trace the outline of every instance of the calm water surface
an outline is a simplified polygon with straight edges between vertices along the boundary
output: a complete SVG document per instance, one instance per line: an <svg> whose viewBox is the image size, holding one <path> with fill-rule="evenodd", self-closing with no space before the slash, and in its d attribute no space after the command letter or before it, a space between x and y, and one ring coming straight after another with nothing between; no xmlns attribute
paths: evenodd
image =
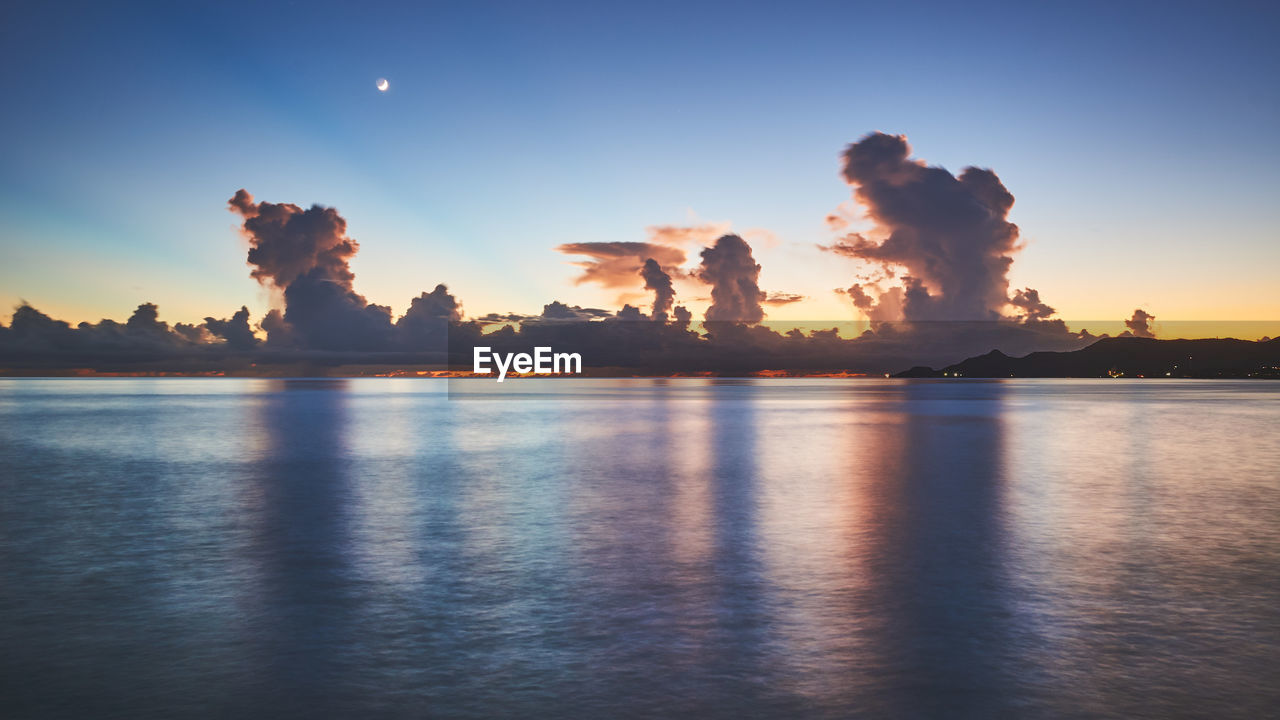
<svg viewBox="0 0 1280 720"><path fill-rule="evenodd" d="M5 717L976 717L1274 717L1280 697L1280 383L1262 382L685 380L531 381L137 379L0 379L0 699Z"/></svg>

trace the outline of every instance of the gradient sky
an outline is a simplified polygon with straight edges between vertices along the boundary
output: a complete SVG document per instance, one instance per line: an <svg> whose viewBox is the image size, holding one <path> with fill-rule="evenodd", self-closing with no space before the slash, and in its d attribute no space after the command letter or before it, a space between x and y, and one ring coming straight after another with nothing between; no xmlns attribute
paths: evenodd
<svg viewBox="0 0 1280 720"><path fill-rule="evenodd" d="M849 319L856 311L831 289L849 286L858 267L815 248L835 238L822 219L851 194L839 176L839 152L872 129L907 135L918 157L956 172L968 164L993 168L1018 199L1011 215L1027 243L1010 272L1014 287L1033 286L1066 319L1120 319L1140 305L1166 320L1280 320L1280 43L1280 12L1274 4L1072 3L1053 8L979 4L813 3L455 3L138 4L10 2L0 9L3 160L0 164L0 304L25 301L63 320L125 319L139 302L155 301L168 322L227 316L244 303L259 317L271 300L250 276L228 199L241 186L262 200L338 207L363 248L353 263L358 291L401 314L412 296L445 281L471 316L493 311L537 312L550 300L616 308L617 291L572 284L576 269L553 247L565 242L644 241L646 225L731 221L735 230L767 229L774 241L752 235L764 290L805 293L809 301L768 310L774 319ZM376 92L377 77L390 78L390 93Z"/></svg>

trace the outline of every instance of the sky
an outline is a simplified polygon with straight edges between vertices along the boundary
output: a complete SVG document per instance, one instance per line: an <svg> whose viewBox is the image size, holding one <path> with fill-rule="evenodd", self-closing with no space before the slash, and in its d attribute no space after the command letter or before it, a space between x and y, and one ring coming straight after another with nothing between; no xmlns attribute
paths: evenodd
<svg viewBox="0 0 1280 720"><path fill-rule="evenodd" d="M126 318L139 303L156 302L165 321L195 322L247 305L256 319L274 302L244 262L248 244L226 202L241 187L261 201L337 207L362 248L351 263L360 293L400 314L417 294L445 282L470 317L492 312L536 313L550 301L610 308L647 301L640 278L633 293L574 282L580 269L555 247L571 243L644 241L649 226L725 223L752 243L763 291L804 294L802 302L767 308L771 320L846 320L859 317L848 297L833 291L853 283L859 261L818 250L839 238L823 219L852 198L839 159L847 146L873 131L907 135L915 157L958 173L968 165L993 169L1016 199L1008 218L1020 227L1022 244L1009 275L1013 289L1032 285L1063 319L1119 321L1139 306L1166 320L1280 320L1280 136L1280 9L1268 4L644 3L115 3L10 2L0 12L0 138L0 305L25 302L69 322ZM677 302L700 308L696 286L677 287Z"/></svg>

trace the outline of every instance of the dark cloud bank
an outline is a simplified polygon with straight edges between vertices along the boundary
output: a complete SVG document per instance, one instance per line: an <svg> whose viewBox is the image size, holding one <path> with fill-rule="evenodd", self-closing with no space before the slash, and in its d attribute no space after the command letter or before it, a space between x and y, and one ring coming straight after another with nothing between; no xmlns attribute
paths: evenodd
<svg viewBox="0 0 1280 720"><path fill-rule="evenodd" d="M842 175L876 227L873 234L850 233L821 249L856 261L872 273L840 291L872 324L856 338L842 338L832 329L778 333L764 325L767 307L802 301L804 296L760 289L760 268L747 241L719 226L649 228L649 242L571 243L556 249L580 258L577 282L651 293L652 301L646 309L626 304L617 312L550 302L536 315L512 313L465 319L461 304L442 283L414 298L401 317L357 293L350 261L360 248L336 208L258 202L242 188L228 201L229 209L241 218L251 276L281 299L279 306L254 323L246 307L196 325L163 323L154 304L141 304L125 324L107 320L73 327L24 304L0 330L0 369L9 372L163 372L261 375L358 373L399 368L471 368L472 347L483 344L499 352L528 352L534 345L581 353L589 373L606 374L895 372L916 365L944 366L993 349L1009 355L1082 348L1096 339L1086 333L1071 333L1033 287L1009 291L1008 272L1018 247L1019 229L1007 219L1014 198L993 171L968 167L957 176L914 159L904 137L873 133L846 148ZM706 285L712 302L700 324L678 301L675 280ZM1139 309L1127 323L1132 336L1151 338L1150 315ZM691 256L701 260L694 270L681 269Z"/></svg>

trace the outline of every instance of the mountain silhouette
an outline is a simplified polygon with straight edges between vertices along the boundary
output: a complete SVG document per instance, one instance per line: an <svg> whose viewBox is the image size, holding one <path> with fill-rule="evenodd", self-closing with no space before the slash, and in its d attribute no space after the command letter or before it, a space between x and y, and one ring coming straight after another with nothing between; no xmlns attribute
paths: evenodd
<svg viewBox="0 0 1280 720"><path fill-rule="evenodd" d="M1102 338L1085 348L1067 352L1034 352L1019 358L1011 357L997 350L936 370L921 365L894 376L908 378L949 377L989 378L1120 377L1230 378L1280 378L1280 338L1260 341L1217 339L1164 340L1132 337Z"/></svg>

